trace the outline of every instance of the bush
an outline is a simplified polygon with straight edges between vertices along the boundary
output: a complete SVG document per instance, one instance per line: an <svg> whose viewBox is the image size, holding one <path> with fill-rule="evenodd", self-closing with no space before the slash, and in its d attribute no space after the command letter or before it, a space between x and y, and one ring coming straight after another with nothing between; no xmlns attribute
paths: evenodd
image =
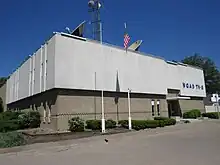
<svg viewBox="0 0 220 165"><path fill-rule="evenodd" d="M183 118L195 119L201 116L201 114L200 110L195 109L184 113L183 116Z"/></svg>
<svg viewBox="0 0 220 165"><path fill-rule="evenodd" d="M126 128L128 128L128 120L120 120L118 123L121 127Z"/></svg>
<svg viewBox="0 0 220 165"><path fill-rule="evenodd" d="M4 110L3 101L1 97L0 98L0 112L1 114Z"/></svg>
<svg viewBox="0 0 220 165"><path fill-rule="evenodd" d="M160 126L159 121L155 120L132 120L132 128L136 130L146 129L147 128L155 128Z"/></svg>
<svg viewBox="0 0 220 165"><path fill-rule="evenodd" d="M40 117L40 113L35 111L23 112L14 112L8 111L0 114L0 132L7 132L16 130L20 129L31 128L35 128L39 127L41 122Z"/></svg>
<svg viewBox="0 0 220 165"><path fill-rule="evenodd" d="M165 127L166 125L165 126L165 121L163 120L157 120L159 125L159 127Z"/></svg>
<svg viewBox="0 0 220 165"><path fill-rule="evenodd" d="M160 127L163 127L163 125L166 126L175 125L176 124L176 120L171 118L165 117L155 117L154 120L159 121L161 121L159 123Z"/></svg>
<svg viewBox="0 0 220 165"><path fill-rule="evenodd" d="M17 130L21 128L18 122L18 120L9 120L3 121L5 120L1 121L0 122L0 132L6 132L13 131Z"/></svg>
<svg viewBox="0 0 220 165"><path fill-rule="evenodd" d="M207 117L211 119L218 119L218 117L219 119L218 112L211 112L207 113L203 113L202 115L203 117Z"/></svg>
<svg viewBox="0 0 220 165"><path fill-rule="evenodd" d="M86 128L88 129L97 130L101 130L101 120L87 120L86 123Z"/></svg>
<svg viewBox="0 0 220 165"><path fill-rule="evenodd" d="M109 119L105 121L105 127L108 129L115 128L116 126L116 122L114 120L110 119Z"/></svg>
<svg viewBox="0 0 220 165"><path fill-rule="evenodd" d="M155 128L160 126L160 123L159 121L155 120L146 120L146 128ZM162 126L164 124L162 123L161 123Z"/></svg>
<svg viewBox="0 0 220 165"><path fill-rule="evenodd" d="M5 120L3 121L10 120L18 119L18 117L20 114L24 114L22 112L18 112L6 111L7 112L0 113L0 121Z"/></svg>
<svg viewBox="0 0 220 165"><path fill-rule="evenodd" d="M72 132L83 132L84 130L84 121L78 117L75 117L73 118L68 121L69 125L69 130Z"/></svg>
<svg viewBox="0 0 220 165"><path fill-rule="evenodd" d="M85 127L88 129L97 130L101 130L101 120L87 120L86 123L87 126ZM106 129L111 129L116 127L116 122L114 120L110 119L106 120L105 121L105 125Z"/></svg>
<svg viewBox="0 0 220 165"><path fill-rule="evenodd" d="M22 114L21 113L18 117L18 121L21 129L31 128L35 128L39 127L41 122L40 117L40 113L37 111L30 111L26 112Z"/></svg>
<svg viewBox="0 0 220 165"><path fill-rule="evenodd" d="M0 148L4 148L17 146L24 145L26 142L24 136L23 137L22 133L16 132L11 132L9 133L0 133Z"/></svg>
<svg viewBox="0 0 220 165"><path fill-rule="evenodd" d="M136 130L139 130L147 128L146 124L146 120L132 120L132 128Z"/></svg>

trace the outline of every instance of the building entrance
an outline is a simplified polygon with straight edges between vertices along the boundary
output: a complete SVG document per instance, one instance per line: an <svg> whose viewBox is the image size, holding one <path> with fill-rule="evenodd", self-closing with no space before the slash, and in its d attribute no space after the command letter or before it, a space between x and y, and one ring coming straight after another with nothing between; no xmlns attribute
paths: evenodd
<svg viewBox="0 0 220 165"><path fill-rule="evenodd" d="M177 100L167 100L168 109L169 117L174 116L182 116L181 109L180 108L179 101Z"/></svg>

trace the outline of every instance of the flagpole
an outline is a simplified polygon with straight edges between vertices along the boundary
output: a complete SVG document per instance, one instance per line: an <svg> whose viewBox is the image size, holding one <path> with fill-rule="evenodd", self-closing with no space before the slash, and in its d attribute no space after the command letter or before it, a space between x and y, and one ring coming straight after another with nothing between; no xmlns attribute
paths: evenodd
<svg viewBox="0 0 220 165"><path fill-rule="evenodd" d="M105 123L104 108L104 76L102 79L102 83L101 98L101 103L102 105L101 110L102 108L101 115L102 115L101 119L102 133L105 133ZM100 23L100 28L101 30L100 34L101 32L100 38L100 42L102 45L102 23ZM102 47L101 49L103 49Z"/></svg>
<svg viewBox="0 0 220 165"><path fill-rule="evenodd" d="M130 96L130 90L128 87L128 120L129 130L133 129L132 128L131 119L131 109Z"/></svg>
<svg viewBox="0 0 220 165"><path fill-rule="evenodd" d="M125 21L124 25L125 31L124 33L127 34L127 25ZM125 48L126 50L126 54L127 52L127 47Z"/></svg>

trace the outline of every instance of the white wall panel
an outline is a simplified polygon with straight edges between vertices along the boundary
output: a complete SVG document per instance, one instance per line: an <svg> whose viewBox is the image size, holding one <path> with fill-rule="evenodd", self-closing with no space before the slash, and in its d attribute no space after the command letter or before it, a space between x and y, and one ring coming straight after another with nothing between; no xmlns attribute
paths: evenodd
<svg viewBox="0 0 220 165"><path fill-rule="evenodd" d="M19 69L19 90L18 99L22 99L28 96L29 94L29 81L30 67L31 59L28 59Z"/></svg>
<svg viewBox="0 0 220 165"><path fill-rule="evenodd" d="M46 72L45 76L46 80L46 90L53 88L54 88L54 86L55 82L54 84L55 75L54 77L55 71L55 36L53 37L48 41L46 45L45 58L46 59L45 64Z"/></svg>
<svg viewBox="0 0 220 165"><path fill-rule="evenodd" d="M205 97L205 89L201 90L192 90L187 88L183 88L182 83L185 82L191 82L196 84L200 84L204 89L204 82L203 71L189 66L167 64L163 59L140 55L129 51L127 53L123 50L103 45L88 41L82 41L59 35L56 35L56 39L55 74L55 86L60 88L83 89L95 90L95 83L94 76L96 71L96 89L99 90L103 89L107 91L115 91L116 87L116 75L118 70L120 86L120 91L126 92L128 88L132 88L132 92L159 94L167 94L167 88L181 90L181 95L188 96L192 96Z"/></svg>
<svg viewBox="0 0 220 165"><path fill-rule="evenodd" d="M56 59L55 57L56 69L55 76L56 87L66 88L87 89L94 89L94 72L97 72L97 78L96 83L97 89L102 89L109 91L115 91L116 87L116 74L118 69L120 77L120 91L126 92L129 87L133 92L148 93L166 94L167 87L165 83L161 83L160 77L164 77L165 64L164 60L147 56L139 55L135 53L131 52L126 52L122 50L116 48L105 46L91 42L80 41L65 37L57 36L56 46Z"/></svg>
<svg viewBox="0 0 220 165"><path fill-rule="evenodd" d="M46 44L35 53L14 72L7 81L7 96L6 103L8 104L13 102L33 95L52 88L54 87L54 63L55 43L55 39L51 38L48 42L47 44ZM47 54L49 55L48 58L48 69L46 66ZM49 47L49 49L46 48ZM47 73L47 78L46 76Z"/></svg>
<svg viewBox="0 0 220 165"><path fill-rule="evenodd" d="M34 73L34 91L33 95L34 94L40 93L40 70L41 66L40 68L41 64L40 62L41 60L41 49L42 48L38 49L35 55L34 68L35 66L34 70L35 68Z"/></svg>

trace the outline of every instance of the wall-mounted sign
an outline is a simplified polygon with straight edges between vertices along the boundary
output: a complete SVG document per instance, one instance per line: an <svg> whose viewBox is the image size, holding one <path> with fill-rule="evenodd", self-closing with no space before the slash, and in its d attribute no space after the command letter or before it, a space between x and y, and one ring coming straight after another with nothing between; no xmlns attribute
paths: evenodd
<svg viewBox="0 0 220 165"><path fill-rule="evenodd" d="M182 84L183 88L187 88L194 89L203 90L204 88L204 86L202 85L194 84L183 82Z"/></svg>

